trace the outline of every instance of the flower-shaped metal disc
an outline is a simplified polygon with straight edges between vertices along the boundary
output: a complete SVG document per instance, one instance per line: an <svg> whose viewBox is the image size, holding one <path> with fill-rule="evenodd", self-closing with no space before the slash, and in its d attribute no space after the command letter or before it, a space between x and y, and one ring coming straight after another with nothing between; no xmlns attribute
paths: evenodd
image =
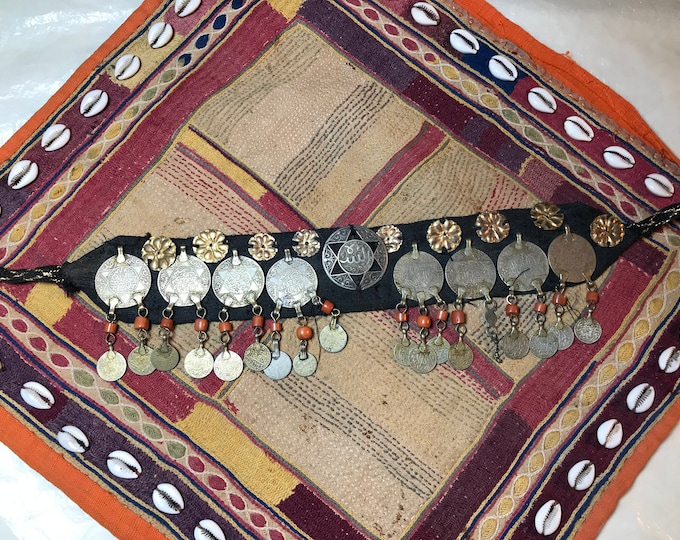
<svg viewBox="0 0 680 540"><path fill-rule="evenodd" d="M202 300L210 289L211 283L210 271L207 265L197 257L187 255L186 250L182 247L180 255L172 265L159 272L158 279L158 289L163 298L171 305L181 307L190 306L196 304Z"/></svg>
<svg viewBox="0 0 680 540"><path fill-rule="evenodd" d="M563 226L564 219L564 215L560 208L553 204L545 202L539 202L531 209L530 214L535 226L543 230L556 230Z"/></svg>
<svg viewBox="0 0 680 540"><path fill-rule="evenodd" d="M384 225L378 229L377 233L385 245L388 253L392 253L397 252L401 248L403 237L401 230L397 227L393 225Z"/></svg>
<svg viewBox="0 0 680 540"><path fill-rule="evenodd" d="M234 308L254 304L264 289L265 279L264 273L260 266L253 259L241 256L234 249L233 256L223 261L218 265L213 274L212 285L213 290L218 299L226 306Z"/></svg>
<svg viewBox="0 0 680 540"><path fill-rule="evenodd" d="M504 215L496 211L487 211L479 213L475 222L476 232L481 240L487 243L499 243L507 237L510 231L510 227Z"/></svg>
<svg viewBox="0 0 680 540"><path fill-rule="evenodd" d="M150 270L140 258L131 255L127 255L119 248L117 255L109 258L99 267L95 276L95 290L102 301L108 305L115 303L115 308L124 308L136 305L148 294L152 283Z"/></svg>
<svg viewBox="0 0 680 540"><path fill-rule="evenodd" d="M175 262L176 254L176 246L172 240L164 236L152 237L145 242L142 248L142 258L149 266L152 270L157 271L165 269Z"/></svg>
<svg viewBox="0 0 680 540"><path fill-rule="evenodd" d="M272 259L278 251L275 238L271 235L266 233L257 233L249 239L249 246L248 250L252 257L257 261L267 261Z"/></svg>
<svg viewBox="0 0 680 540"><path fill-rule="evenodd" d="M330 280L341 287L351 290L364 290L378 283L385 273L388 262L387 250L381 238L373 231L364 227L356 226L347 226L334 231L329 237L324 245L322 260L324 269Z"/></svg>
<svg viewBox="0 0 680 540"><path fill-rule="evenodd" d="M228 243L224 234L218 230L212 229L207 229L195 236L192 243L195 255L201 260L207 263L215 263L220 261L228 254Z"/></svg>
<svg viewBox="0 0 680 540"><path fill-rule="evenodd" d="M460 227L455 221L448 219L444 219L443 221L439 220L434 221L428 228L427 233L427 239L433 251L441 254L443 250L450 252L456 249L462 240L462 231Z"/></svg>
<svg viewBox="0 0 680 540"><path fill-rule="evenodd" d="M292 240L293 246L293 250L301 257L311 257L317 254L321 247L318 233L315 231L307 229L302 229L295 233Z"/></svg>
<svg viewBox="0 0 680 540"><path fill-rule="evenodd" d="M595 218L591 224L590 229L591 238L595 243L601 247L615 247L623 241L625 234L625 224L615 216L603 214Z"/></svg>

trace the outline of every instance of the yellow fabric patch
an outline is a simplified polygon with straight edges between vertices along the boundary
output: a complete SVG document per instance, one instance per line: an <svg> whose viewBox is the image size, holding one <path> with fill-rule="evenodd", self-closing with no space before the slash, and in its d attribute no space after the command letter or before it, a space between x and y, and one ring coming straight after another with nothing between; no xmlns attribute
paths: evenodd
<svg viewBox="0 0 680 540"><path fill-rule="evenodd" d="M271 458L261 449L255 446L246 435L224 417L222 413L203 403L197 403L192 412L184 419L177 422L177 428L200 447L233 473L246 487L267 504L275 506L290 496L299 482L291 473Z"/></svg>
<svg viewBox="0 0 680 540"><path fill-rule="evenodd" d="M650 326L648 321L643 319L637 322L634 328L634 335L637 340L641 337L644 337L648 335L650 331Z"/></svg>
<svg viewBox="0 0 680 540"><path fill-rule="evenodd" d="M25 308L48 326L52 326L63 318L71 306L72 300L60 289L53 284L45 283L36 283L26 299Z"/></svg>
<svg viewBox="0 0 680 540"><path fill-rule="evenodd" d="M618 357L617 359L619 363L627 363L632 359L635 349L632 343L628 342L621 345L618 350Z"/></svg>
<svg viewBox="0 0 680 540"><path fill-rule="evenodd" d="M24 225L20 225L16 227L15 227L10 234L10 241L14 243L21 241L21 240L24 236L25 235L26 229Z"/></svg>
<svg viewBox="0 0 680 540"><path fill-rule="evenodd" d="M568 428L574 425L578 421L579 417L579 413L575 410L572 409L566 413L563 417L561 425L565 428Z"/></svg>
<svg viewBox="0 0 680 540"><path fill-rule="evenodd" d="M528 478L526 476L522 475L515 481L514 486L514 492L515 496L521 496L525 493L528 488L529 484Z"/></svg>
<svg viewBox="0 0 680 540"><path fill-rule="evenodd" d="M502 517L503 516L507 514L512 510L514 506L512 498L508 497L506 497L501 500L499 507L499 513Z"/></svg>
<svg viewBox="0 0 680 540"><path fill-rule="evenodd" d="M497 527L497 520L491 518L484 521L482 528L482 538L487 539L492 537L496 531Z"/></svg>
<svg viewBox="0 0 680 540"><path fill-rule="evenodd" d="M602 385L608 382L614 377L615 377L618 371L614 365L610 364L603 368L600 372L599 377L599 381Z"/></svg>
<svg viewBox="0 0 680 540"><path fill-rule="evenodd" d="M283 15L288 21L293 18L299 10L304 0L269 0L269 3L272 8Z"/></svg>
<svg viewBox="0 0 680 540"><path fill-rule="evenodd" d="M530 461L529 469L532 473L542 468L545 462L543 454L539 453L533 456Z"/></svg>

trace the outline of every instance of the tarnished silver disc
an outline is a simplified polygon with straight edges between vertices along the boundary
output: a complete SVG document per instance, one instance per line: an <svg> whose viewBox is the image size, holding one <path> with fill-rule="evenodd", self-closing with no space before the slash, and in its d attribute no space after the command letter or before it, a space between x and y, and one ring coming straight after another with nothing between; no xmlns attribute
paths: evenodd
<svg viewBox="0 0 680 540"><path fill-rule="evenodd" d="M221 380L229 382L236 380L242 373L245 366L242 359L236 352L229 350L222 350L215 359L213 368L216 376Z"/></svg>
<svg viewBox="0 0 680 540"><path fill-rule="evenodd" d="M416 344L407 339L403 339L396 343L393 349L393 356L397 364L408 367L410 364L409 356L412 350L418 346Z"/></svg>
<svg viewBox="0 0 680 540"><path fill-rule="evenodd" d="M596 254L593 247L584 237L569 232L562 234L553 240L548 249L548 258L550 266L555 274L566 282L579 283L584 281L592 275L596 267Z"/></svg>
<svg viewBox="0 0 680 540"><path fill-rule="evenodd" d="M577 320L573 329L575 335L578 340L585 344L593 344L599 340L602 334L602 329L600 324L597 320L590 316L586 316Z"/></svg>
<svg viewBox="0 0 680 540"><path fill-rule="evenodd" d="M404 255L397 261L393 273L393 279L396 287L406 298L420 302L424 302L436 295L440 292L444 282L444 271L436 258L428 253L420 252L414 249L411 253Z"/></svg>
<svg viewBox="0 0 680 540"><path fill-rule="evenodd" d="M445 268L445 277L450 288L464 299L474 299L488 296L496 281L496 268L490 257L483 252L468 245L465 249L455 252L450 258Z"/></svg>
<svg viewBox="0 0 680 540"><path fill-rule="evenodd" d="M159 272L158 279L158 288L161 295L167 302L179 307L191 306L203 299L210 289L211 283L210 271L206 263L192 255L187 255L183 247L180 255L173 264Z"/></svg>
<svg viewBox="0 0 680 540"><path fill-rule="evenodd" d="M217 298L225 305L233 308L246 306L254 303L264 290L265 278L264 273L259 264L251 258L242 256L234 250L234 255L221 262L214 271L212 281L212 288Z"/></svg>
<svg viewBox="0 0 680 540"><path fill-rule="evenodd" d="M307 351L306 358L302 359L299 354L294 357L293 362L293 371L298 375L304 377L308 377L312 375L316 372L318 366L318 362L316 357Z"/></svg>
<svg viewBox="0 0 680 540"><path fill-rule="evenodd" d="M203 347L198 347L188 352L184 360L184 370L189 376L195 379L200 379L205 377L213 371L214 361L213 355Z"/></svg>
<svg viewBox="0 0 680 540"><path fill-rule="evenodd" d="M409 354L409 365L416 373L423 374L431 372L437 366L437 354L432 348L427 345L420 345L412 349Z"/></svg>
<svg viewBox="0 0 680 540"><path fill-rule="evenodd" d="M518 240L505 247L499 255L497 260L498 274L506 285L516 291L521 292L535 290L543 284L549 273L548 258L541 248L535 244L524 240Z"/></svg>
<svg viewBox="0 0 680 540"><path fill-rule="evenodd" d="M334 326L328 325L323 328L319 333L319 343L322 348L328 352L335 353L342 351L346 345L348 340L348 336L346 331L337 323Z"/></svg>
<svg viewBox="0 0 680 540"><path fill-rule="evenodd" d="M131 255L123 255L121 250L118 255L108 258L98 269L95 276L95 290L102 301L110 306L112 299L117 299L116 308L124 308L133 306L146 296L150 289L152 281L150 271L146 264L139 258Z"/></svg>
<svg viewBox="0 0 680 540"><path fill-rule="evenodd" d="M127 366L126 360L124 356L118 352L112 350L108 350L102 355L101 355L97 363L97 372L101 379L111 382L119 380L125 373Z"/></svg>
<svg viewBox="0 0 680 540"><path fill-rule="evenodd" d="M379 282L387 269L388 255L386 247L381 237L373 231L367 228L359 226L347 226L339 229L331 234L324 245L322 256L322 263L325 271L331 281L343 288L351 290L364 290Z"/></svg>
<svg viewBox="0 0 680 540"><path fill-rule="evenodd" d="M272 357L270 349L265 345L259 342L255 342L246 349L243 359L244 364L252 371L263 371L270 364Z"/></svg>
<svg viewBox="0 0 680 540"><path fill-rule="evenodd" d="M150 357L151 362L155 369L162 371L169 371L175 368L179 364L180 356L178 351L173 347L166 343L164 343L152 350Z"/></svg>
<svg viewBox="0 0 680 540"><path fill-rule="evenodd" d="M289 355L280 350L278 356L273 356L270 364L263 372L267 377L273 380L281 380L288 376L292 370L293 366L293 362Z"/></svg>
<svg viewBox="0 0 680 540"><path fill-rule="evenodd" d="M443 364L447 362L449 357L449 352L451 345L444 339L440 336L438 336L429 342L428 341L428 346L434 351L437 357L437 364Z"/></svg>
<svg viewBox="0 0 680 540"><path fill-rule="evenodd" d="M303 306L315 296L318 283L318 279L313 267L303 259L296 257L291 257L286 249L286 257L273 264L266 276L266 289L270 297L274 302L281 301L283 307L291 308L297 305Z"/></svg>
<svg viewBox="0 0 680 540"><path fill-rule="evenodd" d="M471 348L465 342L459 341L451 346L448 352L448 359L449 363L454 369L463 370L467 369L472 365L474 356Z"/></svg>
<svg viewBox="0 0 680 540"><path fill-rule="evenodd" d="M556 322L555 325L548 328L548 333L554 335L557 340L558 344L558 350L566 350L573 344L575 336L574 337L574 332L570 326L565 324L562 322Z"/></svg>
<svg viewBox="0 0 680 540"><path fill-rule="evenodd" d="M145 376L152 373L156 370L151 362L151 356L152 348L145 346L138 346L129 353L127 361L129 369L134 373L141 376Z"/></svg>
<svg viewBox="0 0 680 540"><path fill-rule="evenodd" d="M516 329L503 336L500 341L500 347L504 354L507 358L516 360L524 358L529 353L529 338L522 332Z"/></svg>
<svg viewBox="0 0 680 540"><path fill-rule="evenodd" d="M545 359L552 357L558 350L558 341L556 336L542 328L529 339L529 344L530 352L538 358Z"/></svg>

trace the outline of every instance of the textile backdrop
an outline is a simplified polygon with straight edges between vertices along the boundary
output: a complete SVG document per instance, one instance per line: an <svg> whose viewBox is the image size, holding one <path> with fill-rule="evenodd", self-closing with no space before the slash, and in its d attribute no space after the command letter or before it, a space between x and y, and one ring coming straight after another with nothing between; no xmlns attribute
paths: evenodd
<svg viewBox="0 0 680 540"><path fill-rule="evenodd" d="M644 186L647 175L660 174L674 182L679 168L663 144L647 131L633 110L597 82L579 86L583 73L494 19L497 15L486 6L431 2L438 24L422 25L406 0L329 0L201 1L197 10L178 17L173 2L147 2L28 126L3 149L0 175L5 181L22 159L37 164L37 179L21 190L11 190L3 180L0 256L3 267L24 268L72 262L117 235L191 237L210 227L230 235L358 225L379 226L508 208L529 208L537 202L587 203L630 223L679 198L659 198ZM95 363L104 350L104 313L82 293L68 296L52 284L3 285L0 294L2 438L120 537L192 537L200 520L212 519L229 538L532 538L557 521L557 537L594 536L623 486L639 469L648 444L675 424L678 373L659 370L659 354L677 343L680 272L677 267L678 229L669 225L631 246L598 282L602 297L595 313L604 330L596 345L576 344L546 360L493 361L493 343L484 331L481 302L466 306L474 360L470 370L458 371L445 364L422 376L394 362L392 349L401 336L392 310L340 315L349 336L347 348L332 356L311 345L320 363L315 375L274 381L248 370L232 384L213 376L195 381L180 368L141 377L129 371L113 384L98 378ZM109 472L106 458L114 449L127 451L142 465L139 479L119 479ZM174 484L184 500L184 509L174 516L157 510L151 496L158 483ZM56 402L47 410L31 408L21 396L22 384L36 380L52 392ZM65 424L80 427L91 445L83 454L63 450L56 435ZM62 149L48 152L40 146L44 130L58 123L70 128L70 140ZM584 459L594 464L595 478L588 490L571 488L567 472ZM653 388L652 407L636 414L626 403L630 391L644 382ZM93 89L107 92L108 105L94 117L81 115L82 98ZM630 152L635 166L619 170L606 163L602 151L613 144ZM465 28L478 41L479 51L463 54L451 47L451 31ZM564 131L566 118L582 117L593 130L592 141L575 140ZM173 38L162 48L149 46L149 29L161 20L173 26ZM113 66L127 53L141 59L141 69L129 79L116 78ZM558 108L542 113L529 103L529 90L547 88ZM598 442L598 427L613 418L623 434L618 446ZM197 342L192 325L181 325L172 342L185 355ZM231 347L241 354L253 339L249 322L236 324ZM518 74L502 81L488 67L494 55L506 56ZM115 348L126 355L136 344L132 325L122 325ZM585 307L584 286L569 289L571 323ZM294 321L284 322L284 350L295 351ZM521 298L523 328L532 329L531 297ZM510 29L529 53L493 31ZM219 351L219 334L211 327L207 348ZM550 59L551 73L534 60ZM499 301L499 326L506 325ZM566 85L553 76L568 73Z"/></svg>

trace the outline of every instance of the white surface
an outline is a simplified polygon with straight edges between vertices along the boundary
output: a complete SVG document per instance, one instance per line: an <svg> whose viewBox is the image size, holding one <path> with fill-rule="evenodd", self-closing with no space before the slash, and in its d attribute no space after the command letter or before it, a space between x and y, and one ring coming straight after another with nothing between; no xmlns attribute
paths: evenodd
<svg viewBox="0 0 680 540"><path fill-rule="evenodd" d="M680 156L680 131L677 127L680 105L676 97L680 83L680 36L677 31L678 0L620 0L616 2L597 0L490 0L500 11L556 51L570 53L571 57L634 104L676 154ZM137 0L113 0L106 2L91 0L34 0L27 2L0 0L0 141L0 145L37 110L66 79L121 23L138 4ZM4 447L0 447L0 539L98 540L112 537L57 490L27 467ZM618 508L597 539L602 540L680 539L680 453L680 429L676 428L635 482L633 489L620 501Z"/></svg>

